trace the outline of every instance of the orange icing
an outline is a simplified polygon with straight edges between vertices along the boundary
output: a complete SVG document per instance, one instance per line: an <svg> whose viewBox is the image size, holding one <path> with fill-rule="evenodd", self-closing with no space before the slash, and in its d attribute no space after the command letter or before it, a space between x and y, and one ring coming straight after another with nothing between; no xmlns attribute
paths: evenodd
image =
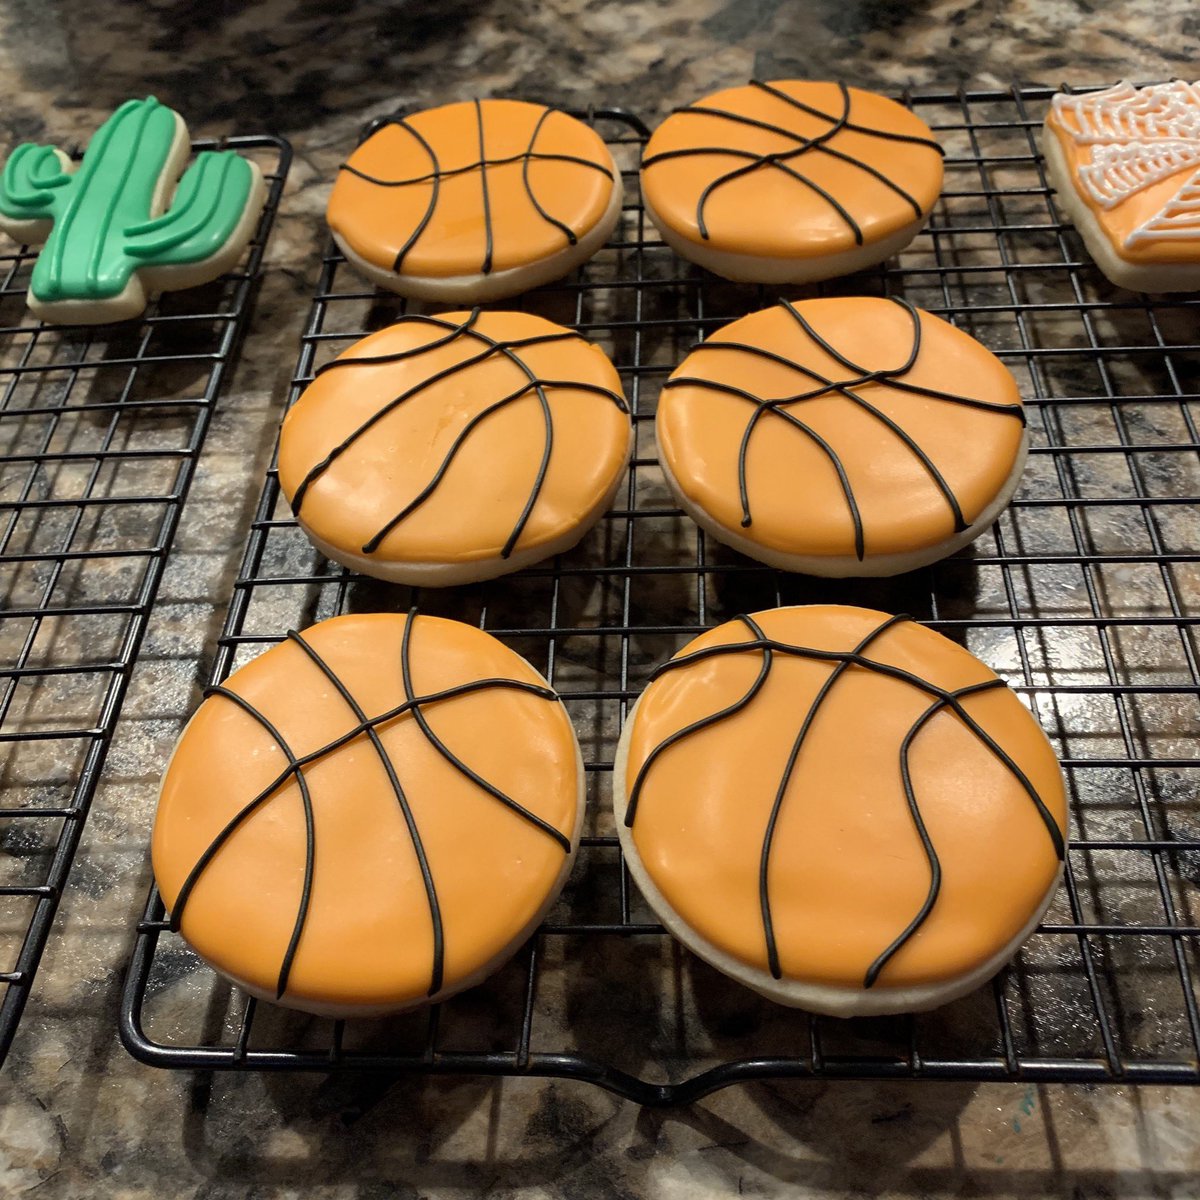
<svg viewBox="0 0 1200 1200"><path fill-rule="evenodd" d="M283 1001L336 1005L405 1005L424 1001L430 986L433 942L430 910L411 836L379 756L364 733L305 769L314 811L315 847L311 901ZM445 937L445 989L452 989L497 955L538 912L567 861L562 846L471 782L439 755L408 712L377 728L416 821L435 885ZM306 854L304 808L298 785L292 779L277 790L217 852L185 903L181 933L218 970L272 995L300 902ZM198 858L232 817L287 766L286 758L263 726L225 696L207 698L184 730L163 781L151 846L155 876L169 911ZM424 714L439 737L479 775L573 840L580 777L574 732L562 704L520 691L488 689L425 705ZM283 642L237 671L224 685L269 717L298 758L358 724L347 704L298 644ZM338 674L368 717L404 703L400 642L407 618L392 613L335 617L304 631L303 637ZM490 635L458 622L419 616L410 643L413 686L419 696L467 681L496 677L543 684L529 664Z"/></svg>
<svg viewBox="0 0 1200 1200"><path fill-rule="evenodd" d="M816 442L774 415L760 418L746 454L746 475L752 522L743 528L738 485L738 453L754 405L735 395L685 383L664 389L658 403L656 430L663 461L686 496L721 525L770 549L796 555L854 556L856 528L834 464ZM843 465L861 514L866 555L913 551L948 539L956 531L952 509L921 461L886 424L838 392L788 405L787 409L833 447ZM939 469L969 525L995 498L1012 471L1023 435L1019 418L900 391L879 379L852 389L905 430ZM774 306L727 324L687 357L670 378L692 377L729 384L767 400L819 389L821 382L791 367L740 351L704 349L714 343L735 342L772 350L830 381L849 381L860 377L815 343L784 307ZM855 297L812 299L794 305L818 335L865 371L901 367L909 357L914 337L910 314L888 299ZM1000 361L974 339L935 316L920 311L921 351L902 381L1001 405L1021 405L1016 382Z"/></svg>
<svg viewBox="0 0 1200 1200"><path fill-rule="evenodd" d="M1078 115L1070 110L1052 107L1046 118L1046 127L1055 138L1071 172L1071 179L1078 197L1092 212L1100 229L1118 257L1130 263L1175 263L1200 261L1200 224L1192 237L1149 237L1126 244L1129 237L1163 210L1197 172L1196 158L1182 160L1177 172L1133 192L1113 207L1105 207L1080 183L1079 168L1091 164L1098 145L1106 140L1115 144L1142 143L1153 150L1155 140L1174 141L1165 129L1156 134L1143 132L1094 141L1084 140ZM1200 83L1191 86L1198 115L1193 120L1200 123ZM1139 88L1139 94L1154 90Z"/></svg>
<svg viewBox="0 0 1200 1200"><path fill-rule="evenodd" d="M308 487L299 510L300 519L321 539L354 555L431 482L456 439L474 416L530 382L520 364L498 352L430 384L432 377L489 350L487 341L466 334L448 338L448 330L469 321L474 332L502 342L569 332L539 317L520 312L439 313L433 325L410 317L371 335L347 349L338 360L381 357L428 345L431 350L398 361L346 366L322 372L305 391L283 422L279 453L279 482L291 502L307 474L339 444L401 394L421 389L375 424ZM386 536L372 556L386 562L464 562L497 557L515 528L535 484L545 446L545 419L537 392L533 389L480 423L462 445L434 492ZM574 386L543 387L553 420L552 449L543 485L515 548L530 549L551 541L577 525L610 491L626 464L631 436L629 416L606 395ZM592 385L621 395L620 377L601 349L578 336L516 348L513 352L539 380Z"/></svg>
<svg viewBox="0 0 1200 1200"><path fill-rule="evenodd" d="M564 113L520 100L481 100L486 168L462 170L480 162L480 138L474 101L464 101L426 110L380 128L350 155L347 165L379 181L423 179L406 186L385 187L341 169L328 203L327 219L332 229L361 257L382 269L393 271L398 253L420 232L401 262L402 274L423 277L471 276L482 273L487 251L487 218L490 213L492 232L491 272L520 267L563 251L570 243L563 230L539 212L525 183L546 213L581 237L600 221L612 198L615 168L610 154L596 131ZM581 164L537 155L573 156L605 167L601 172ZM539 121L549 111L533 145L535 156L525 160ZM484 204L483 175L486 179L487 211ZM424 179L437 169L441 179Z"/></svg>
<svg viewBox="0 0 1200 1200"><path fill-rule="evenodd" d="M778 258L809 258L853 250L857 245L851 225L815 187L835 198L861 229L864 245L876 242L928 214L940 194L943 174L941 154L931 146L883 139L845 127L823 141L826 150L853 157L893 181L916 201L921 213L867 170L818 148L781 160L813 186L768 162L713 190L704 206L709 238L702 237L696 210L704 190L729 171L746 168L750 160L721 152L660 160L642 168L642 192L656 214L681 237L716 250ZM672 113L655 131L645 149L644 161L666 152L709 147L762 155L787 155L805 140L826 136L844 108L839 86L828 82L776 81L769 85L829 116L829 120L802 111L751 84L722 90L697 101L692 111ZM866 128L931 140L933 134L925 123L894 100L851 87L850 122ZM716 116L695 115L694 109L716 108L784 129L786 134Z"/></svg>
<svg viewBox="0 0 1200 1200"><path fill-rule="evenodd" d="M930 888L930 870L903 791L898 752L906 733L932 699L908 684L852 666L833 684L805 739L778 817L768 872L770 905L783 978L836 986L861 987L868 967L920 910ZM638 853L654 882L683 919L707 940L751 967L768 968L759 892L759 869L768 817L803 717L835 665L776 654L767 681L749 707L665 750L649 771L631 829ZM941 890L928 918L883 968L876 987L903 987L934 983L978 968L1020 933L1054 882L1059 863L1049 832L1022 786L950 710L942 710L921 730L911 748L910 767L917 802L942 868ZM744 696L762 667L762 653L756 651L712 658L663 674L648 686L636 707L626 775L626 796L648 752L673 733ZM1061 831L1066 829L1066 797L1055 755L1039 726L1013 693L1002 687L963 699L964 708L1024 771ZM883 633L865 653L950 690L996 677L963 648L924 627L904 622ZM818 649L847 651L886 620L886 614L838 605L771 610L753 616L769 638ZM679 653L753 639L745 626L733 621L701 635Z"/></svg>

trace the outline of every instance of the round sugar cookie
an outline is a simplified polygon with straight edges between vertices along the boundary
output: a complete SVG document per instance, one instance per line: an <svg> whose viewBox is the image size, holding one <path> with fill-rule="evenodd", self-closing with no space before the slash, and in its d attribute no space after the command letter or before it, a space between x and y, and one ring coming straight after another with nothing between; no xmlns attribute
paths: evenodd
<svg viewBox="0 0 1200 1200"><path fill-rule="evenodd" d="M593 129L562 111L525 101L491 99L456 102L390 120L367 138L342 166L328 203L327 218L334 237L347 259L372 282L408 297L450 303L476 303L504 298L559 278L594 255L616 227L622 204L622 178L603 140Z"/></svg>
<svg viewBox="0 0 1200 1200"><path fill-rule="evenodd" d="M279 481L306 535L329 557L355 570L398 583L441 586L487 579L519 569L572 547L612 503L630 453L633 429L617 372L601 349L574 332L527 313L478 311L408 316L363 339L321 369L282 423L279 451Z"/></svg>
<svg viewBox="0 0 1200 1200"><path fill-rule="evenodd" d="M885 97L840 83L786 80L755 82L719 91L674 111L652 134L642 160L641 183L646 212L669 245L683 257L731 280L771 283L796 283L833 278L879 263L902 250L922 228L940 193L943 178L942 151L928 126L908 109Z"/></svg>
<svg viewBox="0 0 1200 1200"><path fill-rule="evenodd" d="M755 559L783 569L833 577L894 575L936 561L968 544L988 528L1011 499L1019 481L1027 449L1024 412L1016 382L999 359L969 335L900 299L838 297L777 304L726 325L694 348L665 384L655 417L660 459L667 481L683 509L710 535Z"/></svg>
<svg viewBox="0 0 1200 1200"><path fill-rule="evenodd" d="M1062 871L1067 813L1062 777L1054 752L1034 718L988 667L958 645L908 619L848 606L809 606L771 610L737 618L696 638L656 671L622 729L613 778L615 819L626 862L650 906L674 935L706 961L775 1001L837 1016L923 1011L968 993L996 973L1030 934L1051 901Z"/></svg>
<svg viewBox="0 0 1200 1200"><path fill-rule="evenodd" d="M562 703L530 664L487 633L455 621L414 615L371 614L335 617L289 637L210 690L176 745L162 782L152 841L153 869L173 926L211 966L253 995L324 1016L374 1015L436 1001L481 981L521 946L556 899L574 859L583 815L584 771L574 731Z"/></svg>

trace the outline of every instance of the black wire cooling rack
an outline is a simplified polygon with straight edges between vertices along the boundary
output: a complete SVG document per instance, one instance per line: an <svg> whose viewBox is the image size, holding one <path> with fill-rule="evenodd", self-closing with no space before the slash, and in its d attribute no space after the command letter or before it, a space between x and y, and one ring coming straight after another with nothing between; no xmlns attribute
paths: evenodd
<svg viewBox="0 0 1200 1200"><path fill-rule="evenodd" d="M764 289L725 283L681 262L653 235L638 198L636 164L647 131L639 119L611 109L586 114L611 144L625 172L628 201L615 241L571 279L523 298L524 307L584 331L618 364L636 417L637 452L619 504L579 548L547 565L490 584L419 595L345 573L311 549L293 521L271 470L255 515L212 677L214 683L296 627L348 610L405 610L414 598L425 611L476 622L524 653L560 690L581 736L590 782L589 822L577 866L560 903L521 955L485 984L438 1007L386 1020L337 1023L249 1001L206 968L166 926L162 902L152 893L138 931L120 1017L123 1041L139 1060L166 1067L558 1076L588 1081L647 1104L687 1101L738 1080L786 1077L920 1078L1200 1082L1200 1025L1196 997L1200 829L1195 742L1200 686L1195 635L1200 588L1197 518L1200 454L1196 425L1200 300L1139 296L1110 287L1090 262L1048 188L1036 139L1050 88L906 95L947 147L945 191L928 229L888 266L811 291L902 295L978 336L1014 370L1029 408L1033 449L1019 496L990 533L959 557L890 581L820 581L765 569L708 540L672 505L654 455L653 414L660 383L697 338L774 298ZM1055 741L1069 784L1073 838L1063 887L1039 931L993 985L929 1015L834 1021L771 1005L678 948L644 907L623 866L606 797L617 730L652 668L700 630L740 613L782 604L832 600L909 613L969 647L1013 684ZM332 249L324 260L291 391L293 401L321 363L403 311L400 300L371 291Z"/></svg>
<svg viewBox="0 0 1200 1200"><path fill-rule="evenodd" d="M291 155L289 144L275 137L248 136L193 143L193 149L235 148L261 164L269 195L252 241L237 270L202 288L166 295L151 303L140 319L116 325L81 327L39 323L24 308L36 248L0 254L0 794L0 1063L7 1054L27 1001L108 749L196 462L224 376L243 333Z"/></svg>

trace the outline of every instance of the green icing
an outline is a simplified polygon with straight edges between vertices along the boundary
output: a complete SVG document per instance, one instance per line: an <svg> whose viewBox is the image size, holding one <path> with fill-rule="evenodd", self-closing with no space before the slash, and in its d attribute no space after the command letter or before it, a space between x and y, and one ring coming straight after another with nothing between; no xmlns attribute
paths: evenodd
<svg viewBox="0 0 1200 1200"><path fill-rule="evenodd" d="M77 171L65 172L54 148L26 143L14 149L0 176L0 214L11 220L53 221L53 229L39 256L31 280L31 291L40 301L101 300L121 293L136 270L151 266L187 265L210 257L221 250L239 224L255 182L250 164L235 152L202 152L183 175L169 210L157 217L150 216L150 205L176 135L175 113L152 97L123 103L96 133Z"/></svg>

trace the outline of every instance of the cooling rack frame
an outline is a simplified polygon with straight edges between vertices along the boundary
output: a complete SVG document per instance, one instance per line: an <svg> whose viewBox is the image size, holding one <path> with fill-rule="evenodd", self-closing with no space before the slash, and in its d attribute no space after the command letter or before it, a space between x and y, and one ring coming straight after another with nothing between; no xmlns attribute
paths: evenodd
<svg viewBox="0 0 1200 1200"><path fill-rule="evenodd" d="M691 527L677 509L639 488L639 475L654 472L652 391L674 364L642 356L664 323L699 336L771 299L764 289L723 283L673 258L644 218L634 164L626 166L627 203L602 284L594 264L519 301L573 325L612 343L640 433L629 480L605 525L609 558L592 566L573 553L478 590L479 624L519 648L540 645L539 665L572 706L612 706L619 725L645 679L632 639L669 640L668 650L729 615L719 584L772 604L834 598L908 613L981 651L969 638L995 636L996 668L1060 735L1058 746L1069 778L1114 775L1124 796L1120 837L1073 826L1097 808L1092 784L1072 783L1072 848L1060 900L1030 943L1053 948L1045 974L1069 989L1089 1052L1065 1053L1031 1038L1040 1003L1057 998L1021 960L970 1001L987 1033L931 1052L926 1031L943 1015L848 1023L779 1009L753 1017L775 1040L714 1022L702 1032L726 1049L717 1055L647 1050L641 1071L617 1065L609 1046L545 1046L534 1031L548 1020L538 989L556 945L616 944L634 958L669 939L638 901L622 863L606 872L607 916L550 918L502 975L511 985L512 1036L502 1048L447 1046L445 1009L470 1002L458 997L429 1011L420 1032L391 1047L385 1032L356 1049L345 1022L290 1027L271 1006L235 998L181 950L153 889L137 931L119 1019L122 1042L142 1062L166 1068L559 1077L586 1081L646 1105L685 1103L738 1081L787 1078L920 1079L1200 1083L1200 1021L1194 985L1199 922L1188 906L1200 825L1162 828L1164 803L1147 779L1195 767L1191 755L1149 751L1134 707L1143 701L1179 697L1190 714L1200 696L1193 605L1176 575L1200 561L1195 548L1179 548L1163 517L1194 512L1200 487L1163 485L1145 466L1156 455L1190 466L1200 448L1185 372L1200 351L1195 335L1172 341L1170 319L1194 320L1200 299L1143 297L1107 287L1056 207L1035 138L1052 87L908 92L901 97L949 143L946 190L913 265L905 258L830 286L879 294L904 289L920 305L973 329L992 320L993 347L1021 376L1035 436L1026 486L993 531L957 559L882 584L830 583L777 573L717 547L698 533L679 562L640 559L638 528ZM283 638L284 630L246 630L266 589L311 588L311 619L343 611L359 591L403 612L411 592L368 583L328 564L290 573L271 565L272 540L295 530L271 467L255 514L210 681L216 684L248 655ZM295 402L320 355L341 348L402 310L400 303L361 284L331 244L321 268L288 402ZM1147 940L1164 960L1143 974L1179 986L1171 1048L1142 1049L1122 986L1141 979L1110 947ZM1138 902L1159 905L1159 917L1122 923L1094 895L1106 854L1147 873ZM619 647L600 686L574 688L554 675L575 637L614 639ZM1180 667L1167 682L1144 682L1119 643L1130 630L1177 639ZM1080 754L1062 726L1064 706L1111 701L1113 728L1104 754ZM615 619L572 628L558 618L578 577L615 591ZM1106 590L1108 569L1147 571L1163 592L1153 611L1118 611ZM1031 572L1076 572L1079 612L1047 616L1031 601ZM695 579L695 596L686 615L642 611L635 589L674 575ZM1041 639L1058 629L1093 642L1099 665L1090 676L1049 662ZM636 156L649 130L623 109L582 112L618 151ZM1112 510L1141 522L1141 554L1099 549L1089 521ZM494 618L516 580L548 586L547 620ZM1111 454L1129 476L1123 494L1097 493L1084 467ZM614 835L600 831L583 839L583 887L594 856L620 854ZM1070 420L1098 409L1113 441L1079 441ZM157 996L184 991L161 1035L148 1031L147 1016ZM1028 550L1021 529L1048 513L1060 526L1045 547ZM1004 608L975 610L968 583L987 574ZM1075 320L1069 346L1040 344L1041 321ZM1182 432L1172 438L1142 431L1143 412L1166 412ZM1133 398L1122 393L1130 363L1161 385ZM369 318L357 329L336 324L340 306L366 306ZM1076 363L1093 387L1058 386L1063 362ZM1144 338L1112 337L1107 325L1144 321ZM183 1012L199 1017L200 1034L189 1040L177 1028ZM719 978L701 967L694 987L720 990ZM587 762L598 782L611 768L611 757ZM1057 298L1031 299L1049 276ZM798 1048L779 1053L780 1025ZM186 997L199 972L204 1002ZM697 1025L694 1013L678 1018L685 1035ZM1051 257L1027 262L1027 242ZM600 288L615 315L598 316ZM961 203L968 219L945 217ZM669 315L671 289L682 313Z"/></svg>
<svg viewBox="0 0 1200 1200"><path fill-rule="evenodd" d="M284 138L265 134L194 140L191 151L233 149L258 157L267 183L266 201L251 241L235 269L204 288L155 297L140 318L117 324L84 327L36 321L25 309L24 298L37 249L26 246L0 254L0 346L9 352L0 369L0 435L11 433L0 453L0 566L10 573L5 594L41 589L33 602L0 609L0 623L26 623L12 657L0 661L0 778L24 773L15 761L30 742L77 741L85 748L69 765L40 760L39 777L27 782L36 802L0 808L0 845L32 867L35 858L48 860L38 879L0 886L0 906L30 901L28 916L8 914L23 931L15 959L0 971L0 1065L12 1045L46 946L109 748L208 426L252 315L265 252L291 162L291 146ZM42 724L20 691L68 674L78 680L96 676L94 719L75 729ZM122 603L57 601L77 567L95 581L99 570L120 560L144 564L139 576L122 589ZM75 620L109 616L120 625L102 639L114 651L97 660L83 640L55 654L42 648ZM35 845L10 831L19 823L62 822ZM149 477L151 463L177 464L165 487L140 485L135 467ZM101 509L135 514L116 531L91 516ZM166 377L193 373L178 395L154 395ZM57 513L69 514L58 541L51 527ZM63 479L68 467L86 469L83 480ZM47 393L47 402L29 404L25 394ZM69 585L77 593L88 590L75 576ZM56 765L64 777L48 783ZM13 544L38 548L11 552Z"/></svg>

